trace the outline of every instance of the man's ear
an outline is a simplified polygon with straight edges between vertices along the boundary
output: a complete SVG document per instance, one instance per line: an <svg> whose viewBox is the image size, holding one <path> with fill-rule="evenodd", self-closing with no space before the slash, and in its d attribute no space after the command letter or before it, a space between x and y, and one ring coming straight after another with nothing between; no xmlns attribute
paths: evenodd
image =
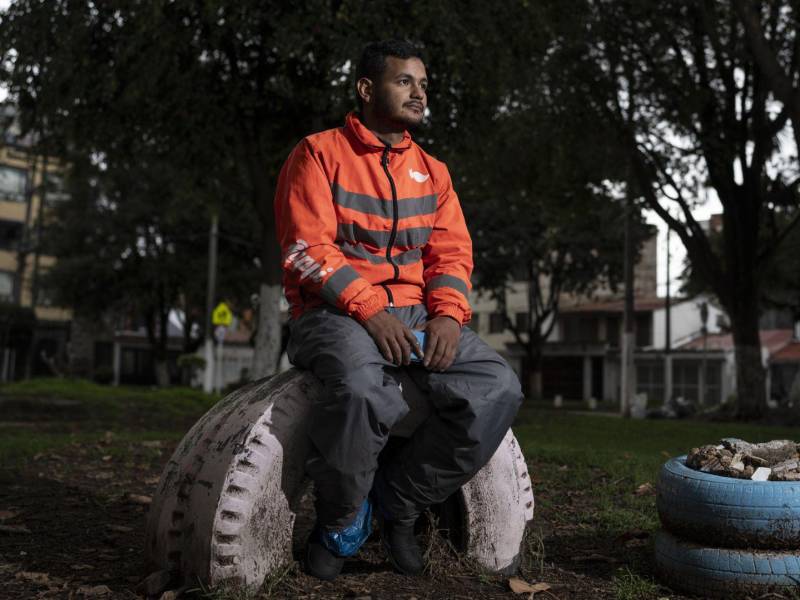
<svg viewBox="0 0 800 600"><path fill-rule="evenodd" d="M365 77L363 77L356 82L356 88L357 92L363 103L368 104L370 103L373 96L373 85L371 80Z"/></svg>

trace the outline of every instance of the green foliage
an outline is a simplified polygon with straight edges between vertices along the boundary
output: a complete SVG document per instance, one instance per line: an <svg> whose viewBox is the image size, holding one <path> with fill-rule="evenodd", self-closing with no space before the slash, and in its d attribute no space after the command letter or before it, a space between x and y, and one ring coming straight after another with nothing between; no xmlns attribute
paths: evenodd
<svg viewBox="0 0 800 600"><path fill-rule="evenodd" d="M613 582L615 595L615 600L649 600L657 598L659 594L660 586L651 580L643 578L626 567L621 569L615 574Z"/></svg>
<svg viewBox="0 0 800 600"><path fill-rule="evenodd" d="M179 368L202 369L205 367L206 362L204 358L196 354L183 354L177 357L177 365Z"/></svg>
<svg viewBox="0 0 800 600"><path fill-rule="evenodd" d="M171 422L177 425L199 417L219 400L219 396L205 394L201 390L185 387L177 387L150 389L127 386L107 386L81 379L41 378L12 383L0 386L0 399L3 403L5 411L35 411L45 421L49 404L53 399L75 401L74 405L70 406L68 416L91 423L109 423L144 426L159 422L165 425Z"/></svg>
<svg viewBox="0 0 800 600"><path fill-rule="evenodd" d="M795 107L774 101L775 87L768 72L757 60L732 3L687 3L676 0L622 3L611 0L587 0L575 14L577 23L565 26L565 60L575 58L585 66L567 72L575 93L603 121L613 125L615 142L624 148L631 174L630 183L643 202L672 227L686 248L694 273L711 288L729 316L737 354L737 382L742 416L757 416L765 406L765 373L760 364L758 326L761 292L769 267L789 230L798 222L797 161L782 155L781 144L798 129ZM795 58L797 8L788 1L760 5L760 20L769 40L768 49L792 87L800 68ZM723 212L722 243L715 246L692 212L714 194L720 201Z"/></svg>

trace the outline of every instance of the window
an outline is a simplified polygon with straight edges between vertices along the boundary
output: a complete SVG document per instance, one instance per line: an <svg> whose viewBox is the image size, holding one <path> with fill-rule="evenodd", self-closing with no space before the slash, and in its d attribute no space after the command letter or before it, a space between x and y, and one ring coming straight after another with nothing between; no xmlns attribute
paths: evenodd
<svg viewBox="0 0 800 600"><path fill-rule="evenodd" d="M709 405L720 403L722 401L721 392L721 387L722 363L718 361L707 361L706 366L704 392L704 404Z"/></svg>
<svg viewBox="0 0 800 600"><path fill-rule="evenodd" d="M661 361L641 361L636 366L636 381L637 393L646 393L649 403L662 403L664 394L664 363Z"/></svg>
<svg viewBox="0 0 800 600"><path fill-rule="evenodd" d="M50 205L65 201L70 199L70 195L67 190L64 176L60 174L47 173L46 204Z"/></svg>
<svg viewBox="0 0 800 600"><path fill-rule="evenodd" d="M608 346L615 348L620 346L621 319L617 316L607 317L606 324L606 342L610 345Z"/></svg>
<svg viewBox="0 0 800 600"><path fill-rule="evenodd" d="M0 165L0 200L5 200L19 202L25 202L25 196L27 181L25 170Z"/></svg>
<svg viewBox="0 0 800 600"><path fill-rule="evenodd" d="M16 250L22 237L23 229L23 224L19 222L3 220L0 220L0 249L5 250Z"/></svg>
<svg viewBox="0 0 800 600"><path fill-rule="evenodd" d="M502 313L491 313L490 316L489 329L489 333L495 334L504 332L505 326L505 315Z"/></svg>
<svg viewBox="0 0 800 600"><path fill-rule="evenodd" d="M652 313L646 313L642 314L637 314L635 321L635 333L636 347L646 347L652 345Z"/></svg>
<svg viewBox="0 0 800 600"><path fill-rule="evenodd" d="M10 301L13 299L14 287L14 274L10 272L6 272L0 271L0 301Z"/></svg>
<svg viewBox="0 0 800 600"><path fill-rule="evenodd" d="M518 331L526 332L529 328L529 314L526 312L517 312L515 315L515 325Z"/></svg>
<svg viewBox="0 0 800 600"><path fill-rule="evenodd" d="M673 363L673 394L675 398L680 397L693 402L697 402L699 398L699 368L700 362L693 360L675 360Z"/></svg>
<svg viewBox="0 0 800 600"><path fill-rule="evenodd" d="M598 342L598 321L597 317L591 316L576 316L572 315L562 317L562 337L564 342L581 343Z"/></svg>

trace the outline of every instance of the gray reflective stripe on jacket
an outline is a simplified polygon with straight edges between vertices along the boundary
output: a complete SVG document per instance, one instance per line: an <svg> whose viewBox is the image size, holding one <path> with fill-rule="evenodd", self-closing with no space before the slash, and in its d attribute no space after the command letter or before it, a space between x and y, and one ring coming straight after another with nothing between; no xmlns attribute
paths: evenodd
<svg viewBox="0 0 800 600"><path fill-rule="evenodd" d="M339 223L337 227L337 241L344 240L352 243L361 242L370 244L378 248L384 248L388 246L391 232L387 231L368 230L354 223ZM410 248L424 245L428 242L433 228L425 227L398 229L393 246Z"/></svg>
<svg viewBox="0 0 800 600"><path fill-rule="evenodd" d="M346 256L368 260L371 264L380 264L388 262L385 255L377 255L370 252L360 243L354 244L345 242L337 244ZM395 264L403 266L413 264L421 260L422 252L422 248L415 248L392 256L392 260Z"/></svg>
<svg viewBox="0 0 800 600"><path fill-rule="evenodd" d="M340 206L367 214L377 215L390 219L394 218L392 199L386 200L369 195L350 192L341 187L338 183L334 183L332 189L334 202ZM398 198L398 206L397 219L436 213L438 197L435 193L427 196L404 198Z"/></svg>
<svg viewBox="0 0 800 600"><path fill-rule="evenodd" d="M443 287L448 287L456 290L466 297L468 294L468 286L464 281L457 277L447 274L443 274L432 277L426 284L426 290L429 291Z"/></svg>

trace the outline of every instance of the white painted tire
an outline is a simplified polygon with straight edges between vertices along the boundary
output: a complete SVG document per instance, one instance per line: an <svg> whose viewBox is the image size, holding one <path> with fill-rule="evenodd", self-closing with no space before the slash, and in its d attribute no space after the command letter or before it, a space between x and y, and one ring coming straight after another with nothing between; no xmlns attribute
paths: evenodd
<svg viewBox="0 0 800 600"><path fill-rule="evenodd" d="M291 561L292 532L305 481L304 465L309 446L305 426L310 405L323 389L315 376L293 369L278 376L252 383L229 395L207 412L188 432L165 467L151 506L146 531L146 554L152 568L171 571L186 583L199 581L213 586L226 581L256 589L273 570ZM517 569L525 525L533 516L534 499L525 461L517 442L510 429L491 461L448 503L461 509L457 511L462 530L458 534L467 555L489 571L507 573ZM410 415L392 431L393 435L408 435L430 410L409 376L402 379L403 394L412 409Z"/></svg>

